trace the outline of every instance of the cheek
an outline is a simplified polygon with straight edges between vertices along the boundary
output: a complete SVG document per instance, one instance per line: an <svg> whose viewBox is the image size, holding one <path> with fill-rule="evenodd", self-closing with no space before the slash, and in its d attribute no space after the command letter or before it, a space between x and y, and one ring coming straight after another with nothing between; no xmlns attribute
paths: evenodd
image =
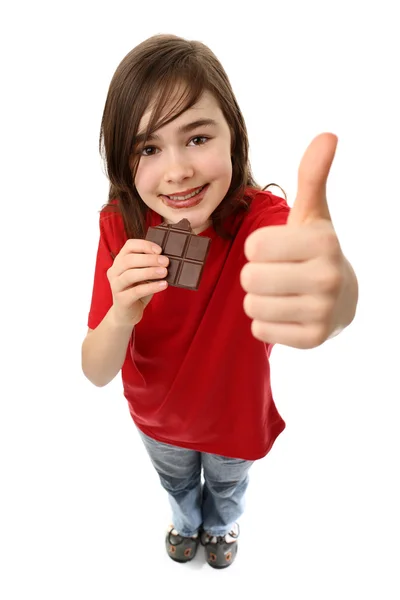
<svg viewBox="0 0 400 600"><path fill-rule="evenodd" d="M204 157L203 166L202 164L204 170L210 178L226 177L230 177L232 173L232 166L231 157L229 153L225 152L216 151L211 153L206 157Z"/></svg>
<svg viewBox="0 0 400 600"><path fill-rule="evenodd" d="M141 189L144 193L154 185L155 175L155 169L150 168L145 162L141 161L139 164L134 182L135 185L139 192L139 194Z"/></svg>

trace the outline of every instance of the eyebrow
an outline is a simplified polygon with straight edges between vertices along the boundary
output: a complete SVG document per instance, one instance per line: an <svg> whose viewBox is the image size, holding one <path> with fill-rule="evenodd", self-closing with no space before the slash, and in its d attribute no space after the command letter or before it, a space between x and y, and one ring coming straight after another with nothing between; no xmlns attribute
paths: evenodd
<svg viewBox="0 0 400 600"><path fill-rule="evenodd" d="M200 119L181 126L178 129L178 133L188 133L193 130L199 127L204 127L217 126L217 122L215 120L208 118ZM145 133L141 133L136 136L135 141L136 144L146 141L160 140L160 136L155 133L150 134L146 139Z"/></svg>

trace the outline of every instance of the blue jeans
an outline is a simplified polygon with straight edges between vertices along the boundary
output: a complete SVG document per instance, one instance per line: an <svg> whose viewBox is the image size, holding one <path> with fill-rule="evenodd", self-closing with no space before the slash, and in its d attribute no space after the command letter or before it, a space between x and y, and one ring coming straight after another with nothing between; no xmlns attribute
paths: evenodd
<svg viewBox="0 0 400 600"><path fill-rule="evenodd" d="M173 524L181 536L189 537L197 533L200 527L213 536L222 536L229 532L244 510L244 497L249 481L248 472L254 461L231 458L182 448L159 442L147 436L138 429L151 461L159 476L163 488L167 491L172 510ZM202 468L204 476L204 486L201 480Z"/></svg>

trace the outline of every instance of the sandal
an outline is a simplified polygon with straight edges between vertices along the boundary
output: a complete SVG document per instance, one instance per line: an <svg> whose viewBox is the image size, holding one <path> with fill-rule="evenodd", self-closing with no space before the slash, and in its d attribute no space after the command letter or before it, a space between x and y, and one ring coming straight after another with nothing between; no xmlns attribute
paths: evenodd
<svg viewBox="0 0 400 600"><path fill-rule="evenodd" d="M205 553L207 562L212 568L221 569L228 567L232 564L236 557L238 549L238 544L237 540L240 532L239 525L236 523L232 529L228 534L221 536L213 536L205 532L202 533L201 538L201 543L205 548Z"/></svg>
<svg viewBox="0 0 400 600"><path fill-rule="evenodd" d="M168 530L165 540L166 548L168 556L173 560L180 563L185 563L190 561L195 557L200 540L200 536L198 533L196 537L186 537L182 536L175 530L173 525L171 525Z"/></svg>

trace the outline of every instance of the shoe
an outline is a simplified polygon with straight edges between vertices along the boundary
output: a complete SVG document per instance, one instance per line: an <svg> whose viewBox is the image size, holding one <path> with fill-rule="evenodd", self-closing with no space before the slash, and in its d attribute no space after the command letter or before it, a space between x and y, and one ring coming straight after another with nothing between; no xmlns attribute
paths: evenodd
<svg viewBox="0 0 400 600"><path fill-rule="evenodd" d="M238 544L237 540L240 532L239 526L236 522L234 526L228 534L221 536L213 536L205 532L201 533L201 543L205 548L206 562L212 567L218 569L226 568L232 564L236 557L238 549Z"/></svg>
<svg viewBox="0 0 400 600"><path fill-rule="evenodd" d="M191 537L185 537L180 535L173 525L170 525L165 540L167 553L170 558L176 562L183 563L189 562L195 557L200 540L199 534Z"/></svg>

